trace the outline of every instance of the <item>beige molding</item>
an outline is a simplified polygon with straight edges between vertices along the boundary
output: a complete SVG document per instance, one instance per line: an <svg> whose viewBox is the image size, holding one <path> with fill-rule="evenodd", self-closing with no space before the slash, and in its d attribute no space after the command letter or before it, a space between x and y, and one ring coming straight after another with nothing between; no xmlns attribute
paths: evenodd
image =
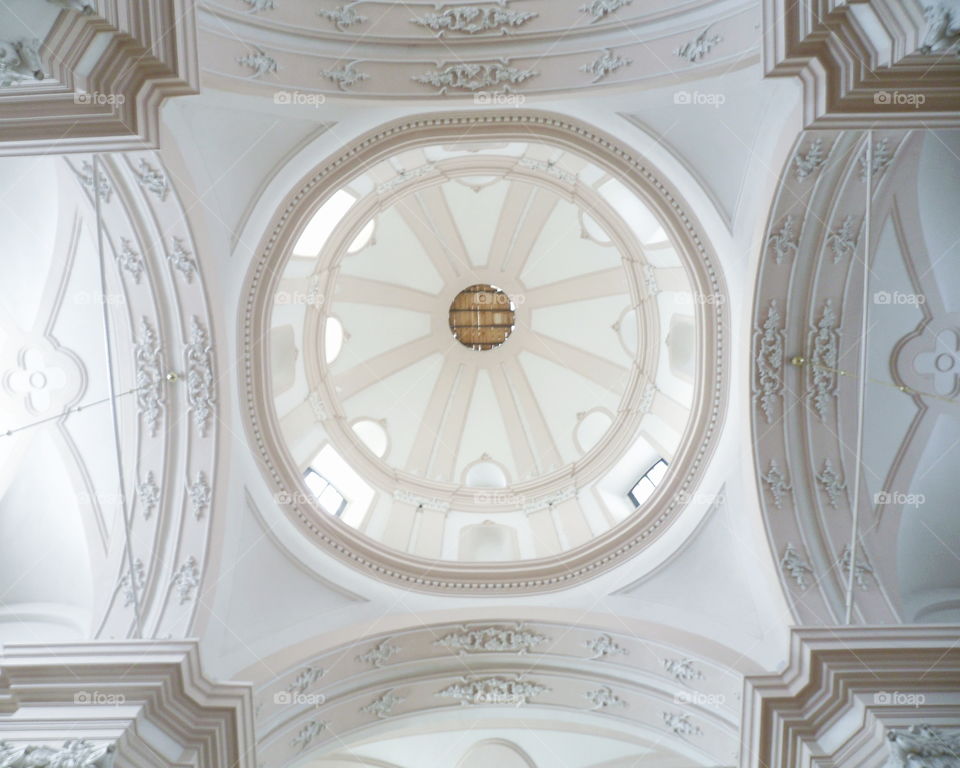
<svg viewBox="0 0 960 768"><path fill-rule="evenodd" d="M745 684L740 768L878 768L887 765L889 730L924 724L949 730L960 726L960 648L955 641L960 634L958 625L915 625L911 626L841 626L818 628L796 628L792 631L788 665L779 674L747 676Z"/></svg>
<svg viewBox="0 0 960 768"><path fill-rule="evenodd" d="M148 2L105 1L100 4L101 15L89 15L63 9L41 46L41 58L55 82L45 81L36 85L0 89L0 155L33 154L44 152L118 151L158 147L159 137L159 111L165 98L199 93L195 0L152 0Z"/></svg>
<svg viewBox="0 0 960 768"><path fill-rule="evenodd" d="M831 0L764 0L764 65L767 76L799 77L803 86L804 127L829 128L912 128L955 127L960 124L960 60L955 52L921 52L929 29L922 4L916 0L869 0L865 2L838 3Z"/></svg>
<svg viewBox="0 0 960 768"><path fill-rule="evenodd" d="M100 748L114 745L114 768L252 768L256 766L251 686L237 683L212 682L201 670L198 641L141 640L33 645L5 645L0 656L0 739L15 747L25 745L60 747L66 735L73 739L83 739Z"/></svg>

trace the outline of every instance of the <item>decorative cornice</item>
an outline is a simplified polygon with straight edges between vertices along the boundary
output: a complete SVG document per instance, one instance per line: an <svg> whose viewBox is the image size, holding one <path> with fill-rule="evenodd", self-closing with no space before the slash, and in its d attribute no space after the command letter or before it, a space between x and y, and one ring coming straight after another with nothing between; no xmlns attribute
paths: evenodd
<svg viewBox="0 0 960 768"><path fill-rule="evenodd" d="M287 692L300 696L304 695L310 689L321 679L325 676L326 672L323 667L307 666L299 671L294 679L287 688Z"/></svg>
<svg viewBox="0 0 960 768"><path fill-rule="evenodd" d="M322 9L318 10L318 15L334 23L337 30L343 32L349 27L360 24L368 20L367 17L360 14L352 7L353 3L346 5L341 5L334 9Z"/></svg>
<svg viewBox="0 0 960 768"><path fill-rule="evenodd" d="M535 682L526 680L523 675L517 675L512 679L494 676L475 678L468 676L461 677L459 682L450 685L435 694L437 697L454 699L462 705L481 705L488 704L521 706L528 703L530 699L549 691L548 687Z"/></svg>
<svg viewBox="0 0 960 768"><path fill-rule="evenodd" d="M591 704L590 710L598 710L620 708L625 708L628 706L626 701L613 693L612 688L603 686L597 689L588 691L583 695Z"/></svg>
<svg viewBox="0 0 960 768"><path fill-rule="evenodd" d="M719 43L723 41L722 35L716 34L708 37L708 33L710 29L709 24L696 38L681 45L675 52L676 55L686 60L692 64L697 62L705 56Z"/></svg>
<svg viewBox="0 0 960 768"><path fill-rule="evenodd" d="M134 354L138 412L151 436L156 436L163 411L163 373L162 350L155 331L147 318L142 317L140 327L140 338L135 347Z"/></svg>
<svg viewBox="0 0 960 768"><path fill-rule="evenodd" d="M679 681L687 681L697 679L704 679L704 674L695 668L693 659L683 658L685 659L664 659L663 662L665 671Z"/></svg>
<svg viewBox="0 0 960 768"><path fill-rule="evenodd" d="M558 166L555 162L544 160L539 160L527 157L521 157L517 164L519 167L543 173L571 185L576 184L577 180L576 174L570 172Z"/></svg>
<svg viewBox="0 0 960 768"><path fill-rule="evenodd" d="M208 508L212 500L212 490L207 480L206 474L202 470L197 473L195 481L187 485L187 491L195 517L199 520L202 516L205 509Z"/></svg>
<svg viewBox="0 0 960 768"><path fill-rule="evenodd" d="M128 607L135 604L140 593L146 584L146 573L144 563L140 558L136 558L133 563L132 569L128 569L120 579L118 586L122 591L124 599L124 607Z"/></svg>
<svg viewBox="0 0 960 768"><path fill-rule="evenodd" d="M116 748L116 744L94 744L84 739L71 739L64 742L63 747L57 748L44 745L15 745L6 741L0 741L0 766L7 768L113 768Z"/></svg>
<svg viewBox="0 0 960 768"><path fill-rule="evenodd" d="M806 589L810 585L806 575L813 573L812 569L807 562L803 560L792 544L788 542L785 547L780 562L782 568L795 583L802 589Z"/></svg>
<svg viewBox="0 0 960 768"><path fill-rule="evenodd" d="M797 254L798 244L794 230L794 220L793 215L787 215L783 221L780 230L768 236L767 247L771 255L777 264L782 264L786 259L791 259Z"/></svg>
<svg viewBox="0 0 960 768"><path fill-rule="evenodd" d="M186 249L184 242L181 238L174 236L172 248L167 254L167 259L170 264L175 270L180 272L188 283L192 283L194 275L197 269L196 262L191 258L192 254Z"/></svg>
<svg viewBox="0 0 960 768"><path fill-rule="evenodd" d="M622 8L631 4L634 0L591 0L590 2L580 7L580 11L591 16L591 24L599 21L607 16L616 12Z"/></svg>
<svg viewBox="0 0 960 768"><path fill-rule="evenodd" d="M889 140L885 136L872 145L872 150L870 151L871 161L869 170L874 180L882 176L892 162L894 153L890 147ZM858 158L860 182L866 182L868 171L868 164L867 159L868 151L865 147Z"/></svg>
<svg viewBox="0 0 960 768"><path fill-rule="evenodd" d="M776 459L771 459L767 471L761 477L769 489L775 505L778 509L782 508L783 501L785 492L792 490L792 486L788 482Z"/></svg>
<svg viewBox="0 0 960 768"><path fill-rule="evenodd" d="M858 547L857 555L854 570L854 581L861 590L867 590L871 588L870 579L875 577L874 570L862 549ZM851 549L848 543L843 549L840 556L839 561L842 570L845 574L849 574L851 562Z"/></svg>
<svg viewBox="0 0 960 768"><path fill-rule="evenodd" d="M846 485L834 467L831 459L826 458L823 463L822 470L815 476L822 489L827 495L830 506L835 509L839 508L839 502Z"/></svg>
<svg viewBox="0 0 960 768"><path fill-rule="evenodd" d="M405 701L405 698L398 695L391 689L364 706L360 708L362 712L373 715L379 719L386 719L391 715L395 706Z"/></svg>
<svg viewBox="0 0 960 768"><path fill-rule="evenodd" d="M184 350L186 370L187 397L189 409L193 417L193 421L201 436L205 436L215 412L214 380L212 354L208 333L196 317L192 317L190 327L190 339Z"/></svg>
<svg viewBox="0 0 960 768"><path fill-rule="evenodd" d="M322 74L328 79L335 83L341 91L347 91L354 85L359 82L369 79L370 75L360 71L355 68L359 61L352 61L341 67L337 67L323 70Z"/></svg>
<svg viewBox="0 0 960 768"><path fill-rule="evenodd" d="M248 76L252 79L257 79L265 75L278 73L278 63L273 57L266 54L263 50L255 46L253 52L237 57L237 63L250 68L254 71Z"/></svg>
<svg viewBox="0 0 960 768"><path fill-rule="evenodd" d="M690 716L686 714L669 712L663 712L662 716L665 726L676 735L683 737L692 736L699 736L703 735L702 729L691 721Z"/></svg>
<svg viewBox="0 0 960 768"><path fill-rule="evenodd" d="M131 275L135 284L139 284L142 276L145 270L145 264L140 254L134 250L132 243L128 238L120 237L121 245L119 250L115 255L116 260L120 268Z"/></svg>
<svg viewBox="0 0 960 768"><path fill-rule="evenodd" d="M837 328L837 321L832 299L825 299L821 317L811 335L810 371L811 385L809 396L822 423L826 419L830 403L835 399L837 390L837 376L836 372L838 359L839 335Z"/></svg>
<svg viewBox="0 0 960 768"><path fill-rule="evenodd" d="M162 171L158 170L141 158L139 164L138 169L134 172L141 186L145 189L153 194L162 202L166 199L166 197L169 192L169 183L166 176Z"/></svg>
<svg viewBox="0 0 960 768"><path fill-rule="evenodd" d="M601 659L611 656L622 655L624 656L629 655L629 650L616 643L610 635L602 634L597 637L587 641L584 644L593 654L590 658L594 660Z"/></svg>
<svg viewBox="0 0 960 768"><path fill-rule="evenodd" d="M816 138L810 144L805 154L801 154L799 148L794 157L794 162L796 179L801 182L819 170L826 160L826 156L823 149L823 143L821 138Z"/></svg>
<svg viewBox="0 0 960 768"><path fill-rule="evenodd" d="M328 728L328 722L320 720L311 720L300 728L291 741L291 746L298 748L301 752L305 751L317 736Z"/></svg>
<svg viewBox="0 0 960 768"><path fill-rule="evenodd" d="M436 640L433 644L457 651L461 655L472 652L516 653L522 655L529 652L547 640L546 636L524 629L521 623L514 627L492 626L470 629L464 625L458 632L450 633Z"/></svg>
<svg viewBox="0 0 960 768"><path fill-rule="evenodd" d="M90 162L84 160L79 171L71 165L81 185L85 189L92 195L95 189L102 202L109 203L112 192L112 186L104 175L95 173L94 167ZM96 180L95 176L100 176Z"/></svg>
<svg viewBox="0 0 960 768"><path fill-rule="evenodd" d="M153 511L158 505L160 501L160 489L156 484L153 471L149 471L143 481L138 482L136 489L137 498L144 509L144 519L149 519Z"/></svg>
<svg viewBox="0 0 960 768"><path fill-rule="evenodd" d="M180 567L174 575L173 582L180 604L184 604L191 600L193 596L193 590L199 586L200 582L200 576L198 563L195 557L190 556Z"/></svg>
<svg viewBox="0 0 960 768"><path fill-rule="evenodd" d="M602 50L591 62L580 67L581 72L593 75L592 83L596 83L604 79L608 75L616 72L625 66L632 64L632 59L614 53L612 49L607 48Z"/></svg>
<svg viewBox="0 0 960 768"><path fill-rule="evenodd" d="M854 231L852 215L847 215L839 227L828 233L824 243L831 250L833 263L837 264L843 260L849 260L854 254L858 245L860 229L859 225Z"/></svg>
<svg viewBox="0 0 960 768"><path fill-rule="evenodd" d="M518 85L540 73L532 69L521 69L510 65L507 59L493 62L459 62L411 77L416 82L436 88L438 94L445 94L450 91L471 92L508 93L512 92L511 86Z"/></svg>
<svg viewBox="0 0 960 768"><path fill-rule="evenodd" d="M773 423L775 406L781 396L783 385L784 343L785 334L782 326L782 320L777 300L770 300L766 316L761 328L754 330L756 348L755 361L756 380L754 389L761 409L768 424Z"/></svg>
<svg viewBox="0 0 960 768"><path fill-rule="evenodd" d="M506 6L505 0L501 0L501 4L484 6L466 5L449 7L439 12L432 12L410 19L411 23L425 27L435 32L438 38L443 36L446 32L458 32L468 35L485 33L508 34L515 28L538 16L538 13L510 10Z"/></svg>
<svg viewBox="0 0 960 768"><path fill-rule="evenodd" d="M400 653L401 649L391 643L391 638L386 638L366 652L355 657L355 660L359 662L369 664L374 668L380 668L392 657Z"/></svg>

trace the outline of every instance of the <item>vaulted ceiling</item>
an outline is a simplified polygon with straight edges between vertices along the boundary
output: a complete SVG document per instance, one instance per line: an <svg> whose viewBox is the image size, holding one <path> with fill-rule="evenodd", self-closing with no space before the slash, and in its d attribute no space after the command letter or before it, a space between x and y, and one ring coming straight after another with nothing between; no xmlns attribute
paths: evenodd
<svg viewBox="0 0 960 768"><path fill-rule="evenodd" d="M754 677L794 674L806 647L833 647L810 627L960 622L957 514L960 364L958 135L956 39L926 20L920 4L878 0L830 9L814 20L776 1L511 0L454 4L272 0L175 0L147 13L119 2L4 2L0 10L16 19L2 60L0 159L0 229L5 236L0 299L0 618L0 643L196 637L207 673L247 684L257 759L269 766L413 768L423 765L592 768L752 766L742 739L794 682ZM494 349L470 349L454 338L450 310L461 291L479 284L503 291L510 335ZM906 716L858 698L845 725L816 743L879 766L883 726ZM21 45L32 31L44 71L38 80ZM633 487L662 458L666 463L638 498ZM883 72L875 84L849 57ZM828 26L847 46L820 45ZM931 78L908 90L921 67Z"/></svg>

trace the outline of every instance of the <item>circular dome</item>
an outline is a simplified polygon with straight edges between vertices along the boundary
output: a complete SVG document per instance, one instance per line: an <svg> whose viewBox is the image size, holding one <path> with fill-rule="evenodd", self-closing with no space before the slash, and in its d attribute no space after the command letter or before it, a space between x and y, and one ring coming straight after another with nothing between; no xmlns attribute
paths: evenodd
<svg viewBox="0 0 960 768"><path fill-rule="evenodd" d="M381 131L343 152L350 170L329 175L337 160L306 180L283 215L262 256L278 279L256 273L249 286L258 324L297 339L302 355L249 357L273 396L267 400L248 388L265 466L296 503L296 516L332 548L376 568L409 584L436 587L552 588L571 576L570 559L586 555L596 569L596 539L630 535L648 538L678 507L679 493L694 481L714 424L694 425L693 415L720 386L713 362L685 377L671 367L666 336L679 317L688 320L700 349L713 338L723 302L694 302L695 293L720 292L716 277L705 272L703 259L669 204L643 193L609 154L560 121L549 131L536 118L521 126L468 117ZM658 490L638 509L630 492L646 469L661 459L671 466ZM311 503L304 476L338 503ZM329 350L331 321L337 323L336 356ZM550 570L548 578L520 576Z"/></svg>

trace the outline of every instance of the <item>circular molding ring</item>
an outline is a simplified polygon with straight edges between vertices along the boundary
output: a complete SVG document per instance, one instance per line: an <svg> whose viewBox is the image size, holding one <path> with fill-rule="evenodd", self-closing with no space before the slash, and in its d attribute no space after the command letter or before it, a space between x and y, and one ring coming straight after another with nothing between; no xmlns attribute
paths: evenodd
<svg viewBox="0 0 960 768"><path fill-rule="evenodd" d="M697 486L716 446L727 397L727 350L724 342L729 321L726 301L696 303L695 316L700 340L692 411L672 468L647 505L617 526L578 547L552 557L509 563L462 563L428 560L386 547L315 508L297 492L301 484L286 449L271 399L268 344L272 297L281 276L281 267L307 217L355 172L393 154L460 136L466 131L475 139L526 141L535 138L585 154L629 187L657 214L681 258L695 293L726 297L726 288L717 260L699 223L688 212L677 190L643 159L630 153L620 142L592 127L556 113L518 109L508 114L493 112L445 112L393 121L369 132L307 173L281 203L260 243L245 280L240 309L241 396L247 434L272 489L289 501L284 507L291 520L323 548L366 573L401 587L431 592L488 595L553 591L606 571L642 550L669 527Z"/></svg>

